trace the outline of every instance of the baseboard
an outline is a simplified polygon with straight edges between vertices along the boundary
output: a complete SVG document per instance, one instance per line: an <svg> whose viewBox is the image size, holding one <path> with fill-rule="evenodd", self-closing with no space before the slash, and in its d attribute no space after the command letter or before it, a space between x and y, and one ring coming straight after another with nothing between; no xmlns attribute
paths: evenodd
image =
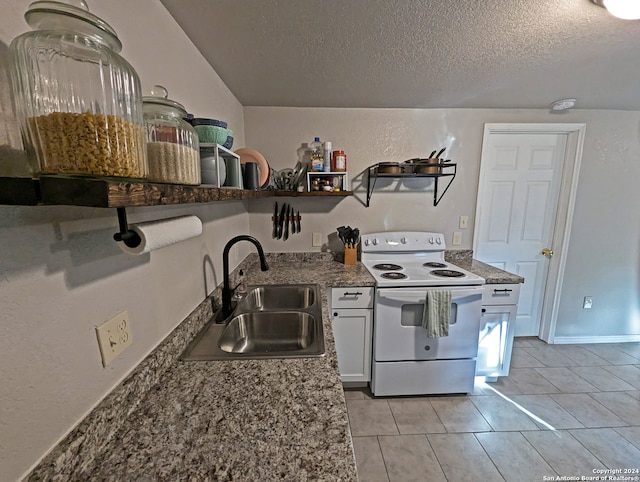
<svg viewBox="0 0 640 482"><path fill-rule="evenodd" d="M363 388L368 386L369 382L342 382L343 388L349 389L350 388Z"/></svg>
<svg viewBox="0 0 640 482"><path fill-rule="evenodd" d="M613 343L640 342L640 334L636 334L634 335L623 335L601 336L577 336L573 337L569 336L558 336L554 337L553 344L590 344Z"/></svg>

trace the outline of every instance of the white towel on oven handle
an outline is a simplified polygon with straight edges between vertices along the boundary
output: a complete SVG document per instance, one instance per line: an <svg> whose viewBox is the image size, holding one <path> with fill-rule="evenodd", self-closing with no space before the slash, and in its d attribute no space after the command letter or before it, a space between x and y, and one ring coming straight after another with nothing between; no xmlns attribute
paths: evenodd
<svg viewBox="0 0 640 482"><path fill-rule="evenodd" d="M444 337L449 335L449 327L451 319L451 301L452 297L451 290L443 289L431 289L427 291L423 316L422 326L427 330L427 336L431 338Z"/></svg>

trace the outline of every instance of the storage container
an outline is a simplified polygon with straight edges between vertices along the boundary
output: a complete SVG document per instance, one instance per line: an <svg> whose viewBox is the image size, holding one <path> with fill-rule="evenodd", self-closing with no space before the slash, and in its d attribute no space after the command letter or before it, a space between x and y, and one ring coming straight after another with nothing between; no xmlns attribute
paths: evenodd
<svg viewBox="0 0 640 482"><path fill-rule="evenodd" d="M201 180L200 157L198 136L193 126L183 119L188 115L183 105L175 101L168 99L168 91L163 87L157 84L152 90L150 96L143 97L143 108L148 158L149 173L148 177L150 181L183 184L199 185Z"/></svg>
<svg viewBox="0 0 640 482"><path fill-rule="evenodd" d="M34 29L15 38L10 45L10 68L16 106L27 151L38 162L33 166L35 174L49 174L144 178L147 174L147 166L143 127L141 90L139 77L131 65L119 55L122 45L114 30L101 19L90 13L84 1L77 1L73 4L56 1L36 1L31 3L25 15L26 22Z"/></svg>

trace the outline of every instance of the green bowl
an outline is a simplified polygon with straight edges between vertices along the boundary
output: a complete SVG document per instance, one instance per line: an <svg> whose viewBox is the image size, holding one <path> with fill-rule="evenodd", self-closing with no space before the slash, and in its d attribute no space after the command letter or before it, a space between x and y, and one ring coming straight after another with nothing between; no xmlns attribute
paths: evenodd
<svg viewBox="0 0 640 482"><path fill-rule="evenodd" d="M199 140L202 143L213 143L221 145L225 143L229 134L229 130L218 126L202 125L198 125L194 127L198 134Z"/></svg>

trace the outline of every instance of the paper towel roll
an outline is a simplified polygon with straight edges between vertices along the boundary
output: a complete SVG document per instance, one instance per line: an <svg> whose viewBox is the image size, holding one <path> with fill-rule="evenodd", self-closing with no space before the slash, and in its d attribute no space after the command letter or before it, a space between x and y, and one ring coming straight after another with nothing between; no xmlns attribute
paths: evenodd
<svg viewBox="0 0 640 482"><path fill-rule="evenodd" d="M198 217L188 215L172 218L163 219L130 225L129 229L137 233L140 238L140 243L135 246L129 246L122 241L117 243L122 250L126 253L134 255L139 255L200 235L202 232L202 222Z"/></svg>

